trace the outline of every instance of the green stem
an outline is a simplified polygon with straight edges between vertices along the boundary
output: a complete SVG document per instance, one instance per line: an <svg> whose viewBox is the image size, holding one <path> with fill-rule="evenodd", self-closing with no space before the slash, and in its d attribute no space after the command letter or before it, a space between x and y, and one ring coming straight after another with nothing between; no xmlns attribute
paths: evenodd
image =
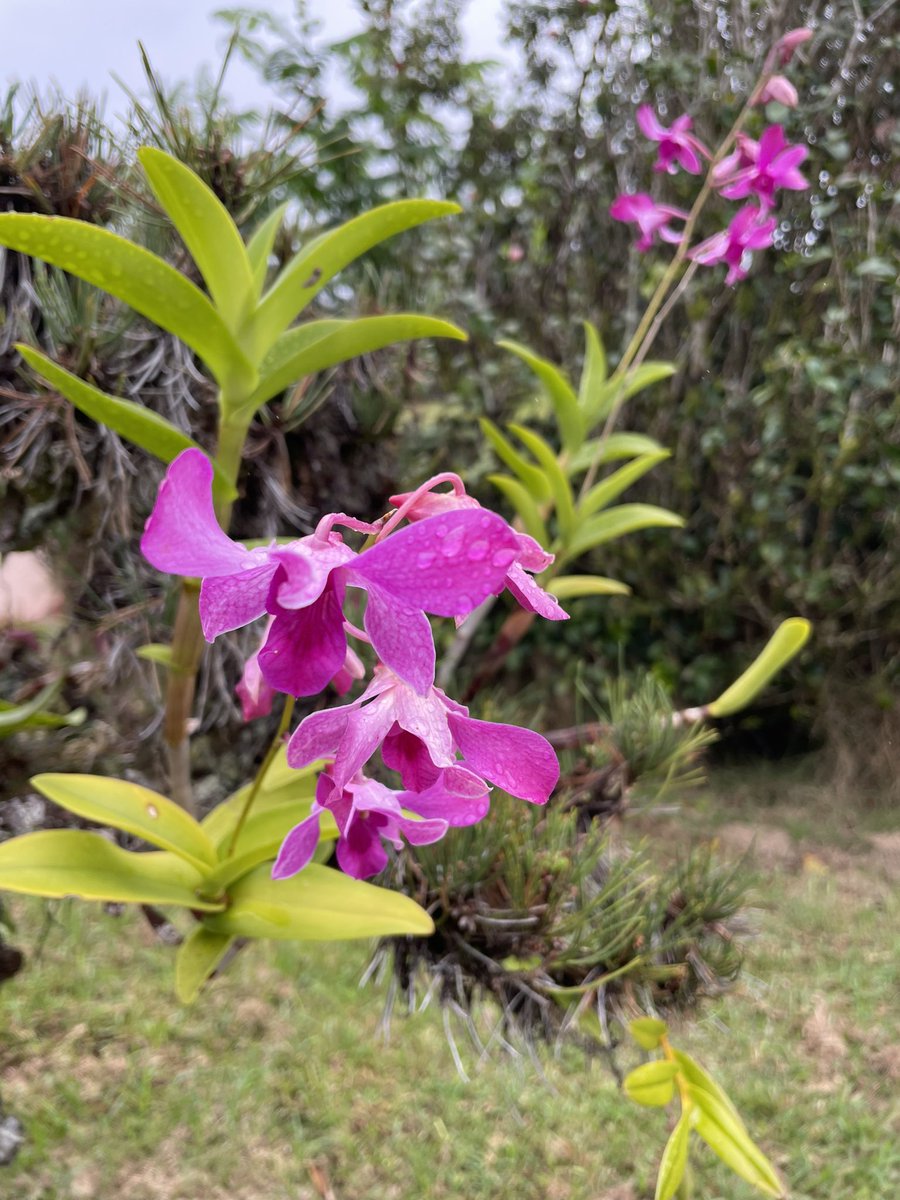
<svg viewBox="0 0 900 1200"><path fill-rule="evenodd" d="M287 695L278 728L250 788L234 830L225 857L229 858L233 856L243 827L266 775L282 743L283 736L287 729L293 712L295 701L293 696Z"/></svg>
<svg viewBox="0 0 900 1200"><path fill-rule="evenodd" d="M677 1200L692 1200L693 1192L693 1172L689 1161L686 1161L684 1171L681 1181L677 1189L676 1194Z"/></svg>

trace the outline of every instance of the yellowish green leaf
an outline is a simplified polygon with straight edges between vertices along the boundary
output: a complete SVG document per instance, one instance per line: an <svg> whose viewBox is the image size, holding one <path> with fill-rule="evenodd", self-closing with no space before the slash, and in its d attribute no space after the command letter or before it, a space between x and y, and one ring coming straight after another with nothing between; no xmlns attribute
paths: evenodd
<svg viewBox="0 0 900 1200"><path fill-rule="evenodd" d="M589 321L583 321L585 336L585 355L578 396L579 407L584 415L590 411L591 398L597 394L607 380L607 364L605 351L598 331Z"/></svg>
<svg viewBox="0 0 900 1200"><path fill-rule="evenodd" d="M530 494L520 482L512 477L498 474L490 474L487 479L501 491L517 512L527 533L538 541L545 548L549 546L549 535L545 524L537 505Z"/></svg>
<svg viewBox="0 0 900 1200"><path fill-rule="evenodd" d="M606 577L591 575L569 575L552 579L547 585L547 590L561 600L570 599L594 595L631 595L631 589L628 585Z"/></svg>
<svg viewBox="0 0 900 1200"><path fill-rule="evenodd" d="M678 1068L677 1064L663 1058L637 1067L627 1075L623 1083L624 1090L630 1099L643 1106L664 1106L671 1102L674 1095L675 1078Z"/></svg>
<svg viewBox="0 0 900 1200"><path fill-rule="evenodd" d="M181 807L162 795L134 783L108 777L83 774L48 774L33 777L31 783L42 795L81 817L134 834L159 847L177 854L203 873L217 861L214 847L200 825Z"/></svg>
<svg viewBox="0 0 900 1200"><path fill-rule="evenodd" d="M684 1176L688 1160L691 1124L690 1113L683 1113L676 1125L665 1146L659 1168L655 1193L655 1200L670 1200L676 1193Z"/></svg>
<svg viewBox="0 0 900 1200"><path fill-rule="evenodd" d="M230 904L228 910L207 919L204 925L213 931L231 935L282 940L338 940L406 934L429 935L434 929L430 916L407 896L354 879L335 870L312 863L290 879L273 882L268 865L259 867L233 885L229 892Z"/></svg>
<svg viewBox="0 0 900 1200"><path fill-rule="evenodd" d="M196 891L202 880L201 874L181 857L164 851L136 853L123 850L98 833L73 830L49 830L29 834L0 843L0 890L53 898L76 896L90 900L158 905L175 905L201 911L216 912L222 909L222 903L202 899Z"/></svg>
<svg viewBox="0 0 900 1200"><path fill-rule="evenodd" d="M721 1160L738 1176L769 1196L782 1197L785 1193L770 1162L749 1136L742 1123L734 1121L730 1108L721 1102L718 1096L694 1084L687 1084L687 1091L695 1107L691 1115L693 1128Z"/></svg>
<svg viewBox="0 0 900 1200"><path fill-rule="evenodd" d="M234 940L231 936L213 932L200 925L187 936L177 950L175 965L175 986L178 999L184 1004L193 1003L207 979L212 975Z"/></svg>
<svg viewBox="0 0 900 1200"><path fill-rule="evenodd" d="M606 439L594 438L584 443L571 459L570 470L574 476L586 470L596 461L600 465L609 462L662 451L663 447L654 439L642 434L627 432L611 433Z"/></svg>
<svg viewBox="0 0 900 1200"><path fill-rule="evenodd" d="M261 293L266 281L270 256L272 252L277 234L281 226L288 205L286 201L273 210L261 223L254 232L247 244L247 251L257 296Z"/></svg>
<svg viewBox="0 0 900 1200"><path fill-rule="evenodd" d="M578 449L584 437L585 428L577 397L570 383L561 370L549 361L535 354L525 346L510 340L497 341L498 346L511 352L527 364L540 381L553 406L563 447L570 455Z"/></svg>
<svg viewBox="0 0 900 1200"><path fill-rule="evenodd" d="M652 527L679 528L684 525L683 519L670 511L653 505L641 504L627 504L611 508L582 522L570 544L565 549L559 560L567 561L575 558L599 545L632 532Z"/></svg>
<svg viewBox="0 0 900 1200"><path fill-rule="evenodd" d="M553 496L557 518L563 538L567 539L571 537L575 529L576 519L573 493L567 477L552 447L537 434L526 427L512 423L509 428L525 445L541 465Z"/></svg>
<svg viewBox="0 0 900 1200"><path fill-rule="evenodd" d="M664 1021L650 1017L640 1017L629 1022L629 1031L632 1037L642 1049L649 1051L657 1049L660 1043L661 1038L666 1035L668 1027Z"/></svg>
<svg viewBox="0 0 900 1200"><path fill-rule="evenodd" d="M543 472L516 450L495 424L486 418L481 418L479 422L481 429L502 461L518 476L524 486L538 503L543 503L550 499L551 491L546 477Z"/></svg>
<svg viewBox="0 0 900 1200"><path fill-rule="evenodd" d="M674 364L663 362L647 362L628 372L623 380L615 375L604 385L594 390L587 400L584 412L586 428L589 429L608 416L615 406L623 403L634 395L655 383L672 376L675 372Z"/></svg>
<svg viewBox="0 0 900 1200"><path fill-rule="evenodd" d="M671 456L668 450L661 450L654 453L641 456L613 473L593 486L578 504L578 516L586 517L604 508L619 496L624 491L660 462Z"/></svg>

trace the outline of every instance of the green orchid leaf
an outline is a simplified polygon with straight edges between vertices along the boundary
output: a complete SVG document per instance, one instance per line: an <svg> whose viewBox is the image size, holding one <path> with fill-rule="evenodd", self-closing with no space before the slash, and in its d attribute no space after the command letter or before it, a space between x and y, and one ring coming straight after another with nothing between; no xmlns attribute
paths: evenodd
<svg viewBox="0 0 900 1200"><path fill-rule="evenodd" d="M286 760L286 748L282 747L271 764L255 799L252 811L254 815L288 804L296 804L298 812L308 811L309 802L315 793L318 774L326 764L322 760L298 770L288 767ZM208 813L201 822L201 828L217 849L220 858L224 855L252 785L248 783L232 794Z"/></svg>
<svg viewBox="0 0 900 1200"><path fill-rule="evenodd" d="M311 322L282 334L271 348L260 368L260 383L241 412L253 413L265 402L302 378L347 360L400 342L429 337L442 337L466 341L466 334L456 326L440 319L412 314L398 314L389 316L361 318L352 320L327 320Z"/></svg>
<svg viewBox="0 0 900 1200"><path fill-rule="evenodd" d="M661 1039L666 1035L668 1028L666 1022L656 1018L642 1017L629 1022L629 1032L632 1037L642 1049L649 1051L655 1050L659 1047Z"/></svg>
<svg viewBox="0 0 900 1200"><path fill-rule="evenodd" d="M576 558L594 547L632 532L652 527L681 528L685 520L670 511L653 505L641 504L627 504L611 508L582 522L573 540L565 549L560 558L567 560Z"/></svg>
<svg viewBox="0 0 900 1200"><path fill-rule="evenodd" d="M683 1113L668 1140L664 1149L658 1173L654 1200L670 1200L676 1194L684 1176L688 1160L691 1125L690 1113Z"/></svg>
<svg viewBox="0 0 900 1200"><path fill-rule="evenodd" d="M182 1004L191 1004L196 999L203 985L213 973L234 941L231 936L212 932L201 925L194 929L183 941L176 952L175 969L175 983L176 995Z"/></svg>
<svg viewBox="0 0 900 1200"><path fill-rule="evenodd" d="M624 379L618 378L614 375L606 384L595 390L587 400L584 411L585 424L588 429L607 417L616 405L623 403L634 395L654 384L674 375L676 369L674 364L663 362L649 362L627 372Z"/></svg>
<svg viewBox="0 0 900 1200"><path fill-rule="evenodd" d="M643 1106L652 1107L662 1107L670 1103L674 1095L675 1085L675 1076L678 1070L677 1063L662 1059L639 1066L630 1072L623 1081L623 1088L630 1099Z"/></svg>
<svg viewBox="0 0 900 1200"><path fill-rule="evenodd" d="M165 463L169 463L186 448L202 449L194 440L158 414L137 403L109 395L61 367L41 352L24 344L17 344L16 348L27 363L77 409L98 423L112 430ZM216 496L234 499L238 492L225 478L214 462Z"/></svg>
<svg viewBox="0 0 900 1200"><path fill-rule="evenodd" d="M266 281L270 256L274 246L275 239L283 221L288 205L286 201L273 210L256 229L247 244L247 253L253 277L255 291L257 296L261 293Z"/></svg>
<svg viewBox="0 0 900 1200"><path fill-rule="evenodd" d="M585 355L578 396L578 402L582 413L586 415L590 409L592 397L598 393L606 381L608 372L605 351L599 333L589 321L583 321L585 336Z"/></svg>
<svg viewBox="0 0 900 1200"><path fill-rule="evenodd" d="M493 422L486 418L480 418L479 423L482 431L500 458L518 477L534 499L539 503L543 503L550 499L551 491L544 473L515 449Z"/></svg>
<svg viewBox="0 0 900 1200"><path fill-rule="evenodd" d="M571 575L554 578L547 585L547 590L561 600L600 595L631 595L631 589L628 585L606 577L591 575Z"/></svg>
<svg viewBox="0 0 900 1200"><path fill-rule="evenodd" d="M526 363L541 382L553 406L563 447L571 455L580 447L584 437L585 427L574 390L562 371L549 361L540 357L521 344L507 340L497 341L498 346L509 351Z"/></svg>
<svg viewBox="0 0 900 1200"><path fill-rule="evenodd" d="M537 434L526 427L516 424L510 424L509 429L529 450L542 466L554 500L556 515L563 537L568 540L575 530L576 520L573 494L568 479L559 462L556 454L550 445Z"/></svg>
<svg viewBox="0 0 900 1200"><path fill-rule="evenodd" d="M173 905L211 913L221 911L223 903L200 898L196 890L202 881L202 875L180 856L163 851L136 853L123 850L98 833L73 830L49 830L23 835L0 844L0 890L52 898L75 896L90 900L157 905Z"/></svg>
<svg viewBox="0 0 900 1200"><path fill-rule="evenodd" d="M283 940L337 940L405 934L429 935L434 927L430 916L407 896L354 879L338 871L312 863L291 879L272 881L268 864L261 866L235 883L229 893L230 905L227 911L206 919L204 925L212 931L237 936Z"/></svg>
<svg viewBox="0 0 900 1200"><path fill-rule="evenodd" d="M431 220L462 211L455 203L427 200L403 200L383 205L315 238L290 261L263 297L252 321L252 339L259 356L264 355L276 340L335 274L368 250L391 237Z"/></svg>
<svg viewBox="0 0 900 1200"><path fill-rule="evenodd" d="M693 1128L721 1160L738 1176L768 1195L782 1198L784 1191L770 1162L749 1136L742 1124L734 1121L730 1108L722 1103L718 1096L701 1087L688 1083L686 1089L694 1106L691 1116Z"/></svg>
<svg viewBox="0 0 900 1200"><path fill-rule="evenodd" d="M491 474L487 479L500 490L515 509L527 533L540 543L542 547L549 547L549 534L538 507L530 494L520 482L510 476Z"/></svg>
<svg viewBox="0 0 900 1200"><path fill-rule="evenodd" d="M679 1068L680 1073L685 1080L693 1086L700 1088L711 1094L729 1111L731 1118L741 1129L746 1129L737 1110L725 1092L705 1070L692 1058L684 1052L677 1050L673 1050L674 1056Z"/></svg>
<svg viewBox="0 0 900 1200"><path fill-rule="evenodd" d="M45 261L112 294L190 346L204 360L224 390L249 391L256 385L256 374L211 302L193 283L164 260L119 235L75 219L19 213L1 213L0 218L0 244Z"/></svg>
<svg viewBox="0 0 900 1200"><path fill-rule="evenodd" d="M785 620L775 632L760 654L746 671L716 700L708 706L708 713L715 718L730 715L746 707L769 683L772 679L804 646L811 634L811 623L807 620L795 617Z"/></svg>
<svg viewBox="0 0 900 1200"><path fill-rule="evenodd" d="M587 441L573 457L569 469L574 476L588 469L596 459L598 465L627 458L635 458L642 455L661 452L663 448L657 441L645 435L625 432L611 434L605 439L597 438Z"/></svg>
<svg viewBox="0 0 900 1200"><path fill-rule="evenodd" d="M314 796L310 796L258 810L255 805L251 815L241 830L233 856L222 858L218 866L209 873L204 882L204 893L214 896L229 888L234 881L241 878L261 863L274 861L284 839L291 829L308 815ZM331 812L323 812L320 816L320 845L337 839L339 831ZM218 848L223 855L230 850L230 840Z"/></svg>
<svg viewBox="0 0 900 1200"><path fill-rule="evenodd" d="M6 737L26 729L35 728L77 727L84 722L87 713L82 707L65 714L57 714L45 711L46 706L53 702L62 689L63 680L59 679L46 686L29 701L16 705L6 701L0 701L0 737Z"/></svg>
<svg viewBox="0 0 900 1200"><path fill-rule="evenodd" d="M227 210L211 189L189 168L170 155L157 148L144 147L138 151L138 157L156 196L171 219L203 277L215 304L225 323L233 333L237 332L254 299L255 286L248 254L236 225Z"/></svg>
<svg viewBox="0 0 900 1200"><path fill-rule="evenodd" d="M217 857L213 845L199 824L181 807L162 795L134 783L112 778L83 774L42 774L32 778L31 783L45 797L83 818L132 833L161 848L179 855L203 874L216 863Z"/></svg>
<svg viewBox="0 0 900 1200"><path fill-rule="evenodd" d="M578 504L578 516L586 517L604 508L614 500L624 491L659 463L670 457L670 452L664 449L654 453L641 456L594 485Z"/></svg>

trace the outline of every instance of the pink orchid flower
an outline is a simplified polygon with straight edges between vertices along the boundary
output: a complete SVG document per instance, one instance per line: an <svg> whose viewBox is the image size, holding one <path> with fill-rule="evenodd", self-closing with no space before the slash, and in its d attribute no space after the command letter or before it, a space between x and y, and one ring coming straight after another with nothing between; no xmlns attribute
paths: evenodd
<svg viewBox="0 0 900 1200"><path fill-rule="evenodd" d="M386 742L386 763L400 770L405 786L435 780L434 768L465 768L514 796L539 804L546 803L559 777L559 764L551 745L539 734L519 727L476 720L468 716L468 709L447 697L439 688L431 687L425 696L415 691L392 671L380 664L364 694L349 705L313 713L302 721L288 743L287 762L296 769L322 758L334 758L331 775L335 788L342 789L369 760L381 743Z"/></svg>
<svg viewBox="0 0 900 1200"><path fill-rule="evenodd" d="M692 119L686 113L677 118L669 128L663 127L651 106L642 104L637 110L636 117L639 128L648 139L659 143L658 157L653 170L675 174L678 165L691 174L700 174L702 170L701 157L710 158L710 153L700 140L690 133Z"/></svg>
<svg viewBox="0 0 900 1200"><path fill-rule="evenodd" d="M765 219L765 209L752 205L747 205L740 209L726 230L697 245L690 253L691 258L704 265L712 265L725 262L729 267L725 282L730 285L746 277L749 267L752 250L771 246L777 221L774 217Z"/></svg>
<svg viewBox="0 0 900 1200"><path fill-rule="evenodd" d="M800 27L787 32L776 42L771 53L774 58L783 66L787 65L791 60L797 48L812 38L814 31L805 27Z"/></svg>
<svg viewBox="0 0 900 1200"><path fill-rule="evenodd" d="M686 220L689 214L684 210L665 204L658 204L648 193L637 193L619 195L610 207L610 215L616 220L637 224L641 235L636 244L638 250L642 252L649 250L657 233L664 242L678 244L684 236L669 225L670 219Z"/></svg>
<svg viewBox="0 0 900 1200"><path fill-rule="evenodd" d="M507 571L503 583L522 608L554 621L569 619L569 615L561 607L555 597L540 587L532 577L552 564L555 556L543 550L535 539L526 534L511 530L518 543L518 551L515 559ZM477 510L482 508L475 498L466 494L462 479L451 473L445 473L431 478L414 491L391 496L390 502L397 510L387 523L388 530L394 522L404 519L415 522L444 513L462 510ZM434 487L449 481L452 486L451 492L434 492Z"/></svg>
<svg viewBox="0 0 900 1200"><path fill-rule="evenodd" d="M780 188L791 190L803 190L809 186L807 179L797 169L807 156L807 146L787 144L782 126L772 125L764 131L756 147L755 160L748 165L734 170L729 174L720 173L717 184L721 189L721 195L727 199L743 199L753 192L767 209L773 205L775 191ZM745 147L751 142L747 139Z"/></svg>
<svg viewBox="0 0 900 1200"><path fill-rule="evenodd" d="M365 631L381 659L424 695L434 679L435 653L427 612L439 616L461 616L501 589L507 572L521 551L515 534L502 518L485 510L455 512L403 529L359 554L345 545L334 524L372 533L379 527L335 513L323 518L314 534L291 543L250 550L228 537L218 526L212 505L212 466L200 450L187 449L173 461L162 484L140 545L145 557L161 571L201 578L200 613L204 635L209 642L221 633L245 625L267 612L275 618L258 659L263 677L272 688L299 696L316 694L339 673L346 659L347 635L342 609L347 585L366 590Z"/></svg>
<svg viewBox="0 0 900 1200"><path fill-rule="evenodd" d="M321 814L328 811L333 815L339 831L336 853L341 871L356 878L366 878L379 873L387 865L388 857L382 840L391 842L397 850L402 848L404 836L411 845L426 845L441 839L449 828L447 821L439 818L421 819L404 813L405 793L399 793L359 774L337 789L326 771L318 778L316 797L308 818L298 824L285 838L272 869L272 879L285 879L299 872L311 861L319 840Z"/></svg>

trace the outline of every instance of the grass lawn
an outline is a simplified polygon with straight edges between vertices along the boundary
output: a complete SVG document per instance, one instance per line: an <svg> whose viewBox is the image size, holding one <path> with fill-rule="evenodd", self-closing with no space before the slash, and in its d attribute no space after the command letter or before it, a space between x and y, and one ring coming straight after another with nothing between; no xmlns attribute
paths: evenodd
<svg viewBox="0 0 900 1200"><path fill-rule="evenodd" d="M302 948L264 944L247 948L193 1009L179 1009L172 995L172 951L156 941L137 913L112 918L93 905L57 905L41 958L0 989L0 1090L4 1106L25 1122L29 1140L12 1166L0 1169L2 1200L439 1200L643 1200L653 1196L656 1164L668 1129L665 1111L636 1109L621 1096L603 1060L588 1061L572 1047L540 1053L540 1064L498 1050L483 1061L456 1024L457 1044L471 1082L463 1082L453 1065L440 1010L394 1019L388 1042L379 1030L385 986L357 986L368 952L361 944ZM726 854L746 849L755 822L758 884L745 972L736 991L707 1005L672 1038L711 1069L735 1100L753 1134L785 1176L794 1200L885 1200L900 1195L900 840L888 817L831 808L814 793L724 777L682 817L636 825L668 847L714 832ZM756 1194L704 1153L696 1158L696 1197L729 1200ZM22 948L34 947L43 919L42 904L13 899ZM623 1047L620 1066L636 1065L637 1053Z"/></svg>

